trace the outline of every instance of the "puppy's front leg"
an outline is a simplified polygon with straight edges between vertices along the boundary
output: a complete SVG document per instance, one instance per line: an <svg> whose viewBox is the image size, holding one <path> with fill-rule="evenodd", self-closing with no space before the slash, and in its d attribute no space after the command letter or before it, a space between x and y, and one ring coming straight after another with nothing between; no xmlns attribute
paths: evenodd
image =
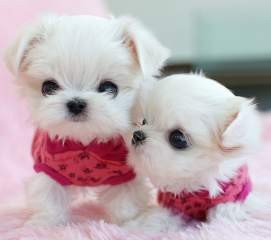
<svg viewBox="0 0 271 240"><path fill-rule="evenodd" d="M102 190L99 194L99 199L101 204L105 207L107 211L110 216L112 222L116 224L120 224L131 219L135 217L142 211L145 209L150 199L150 189L145 182L145 180L137 176L135 179L127 183L122 184L115 186L109 186Z"/></svg>
<svg viewBox="0 0 271 240"><path fill-rule="evenodd" d="M44 173L37 173L29 182L26 187L26 198L28 206L35 211L31 218L27 221L26 225L43 225L43 226L63 224L68 221L68 212L67 214L69 199L67 189L59 184Z"/></svg>
<svg viewBox="0 0 271 240"><path fill-rule="evenodd" d="M246 219L247 217L247 213L245 210L244 204L243 203L233 202L232 203L228 203L220 204L213 208L209 210L208 217L207 215L208 221L212 221L216 219L227 218L231 220L237 221L241 221Z"/></svg>
<svg viewBox="0 0 271 240"><path fill-rule="evenodd" d="M161 206L154 206L147 209L134 219L125 223L123 226L126 229L132 231L139 231L143 232L147 234L154 234L163 233L176 232L182 229L183 229L184 223L181 216L172 214L168 209L160 207Z"/></svg>

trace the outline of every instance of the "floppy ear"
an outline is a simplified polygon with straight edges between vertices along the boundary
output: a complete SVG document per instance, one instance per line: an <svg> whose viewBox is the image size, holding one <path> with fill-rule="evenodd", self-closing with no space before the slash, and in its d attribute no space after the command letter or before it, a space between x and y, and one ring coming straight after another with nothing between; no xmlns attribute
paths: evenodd
<svg viewBox="0 0 271 240"><path fill-rule="evenodd" d="M147 30L141 23L134 19L130 17L121 17L116 19L120 24L122 29L123 39L124 44L129 48L136 62L139 66L143 76L153 76L158 75L161 67L162 67L169 56L170 53L168 49L163 46L155 37L152 33Z"/></svg>
<svg viewBox="0 0 271 240"><path fill-rule="evenodd" d="M13 44L6 50L4 59L9 70L16 76L20 71L24 71L26 66L26 61L28 54L35 46L43 41L47 37L50 32L50 27L57 17L53 15L43 17L37 24L30 26L22 31Z"/></svg>
<svg viewBox="0 0 271 240"><path fill-rule="evenodd" d="M247 150L252 151L258 148L260 144L261 128L260 121L258 113L255 108L255 104L253 104L253 100L251 100L239 97L235 97L232 103L232 111L229 118L228 118L226 124L225 122L226 127L222 135L221 140L221 146L223 150L227 152L236 150L240 149L242 150L246 149Z"/></svg>
<svg viewBox="0 0 271 240"><path fill-rule="evenodd" d="M141 125L142 121L143 121L144 117L145 108L147 99L150 94L150 92L153 88L155 84L157 81L157 79L150 77L147 79L146 80L148 81L141 81L139 86L139 90L137 92L133 107L132 106L131 113L131 118L133 125L137 125L137 126Z"/></svg>

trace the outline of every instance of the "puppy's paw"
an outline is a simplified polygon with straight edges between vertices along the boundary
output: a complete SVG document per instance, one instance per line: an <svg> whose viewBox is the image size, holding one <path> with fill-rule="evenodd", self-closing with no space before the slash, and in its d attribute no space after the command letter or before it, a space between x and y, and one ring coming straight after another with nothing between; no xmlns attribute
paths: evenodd
<svg viewBox="0 0 271 240"><path fill-rule="evenodd" d="M243 221L247 218L247 214L245 210L244 205L239 203L227 203L225 204L220 204L213 208L209 210L208 217L208 221L212 221L215 219L227 218L228 220L239 221Z"/></svg>
<svg viewBox="0 0 271 240"><path fill-rule="evenodd" d="M99 200L102 205L105 206L107 213L111 220L111 223L121 225L125 222L129 221L137 217L142 210L146 207L150 198L150 192L149 187L145 184L145 179L137 178L132 181L127 183L112 187L107 188L103 190L99 193Z"/></svg>
<svg viewBox="0 0 271 240"><path fill-rule="evenodd" d="M166 209L158 207L154 207L147 210L141 214L136 218L130 221L123 224L122 226L127 230L135 232L138 231L144 232L146 234L154 234L163 233L176 232L182 229L184 225L182 220L180 216L175 216L173 215Z"/></svg>
<svg viewBox="0 0 271 240"><path fill-rule="evenodd" d="M30 219L25 222L24 226L31 227L43 227L65 225L68 221L68 217L64 215L60 215L45 213L36 213L30 217Z"/></svg>

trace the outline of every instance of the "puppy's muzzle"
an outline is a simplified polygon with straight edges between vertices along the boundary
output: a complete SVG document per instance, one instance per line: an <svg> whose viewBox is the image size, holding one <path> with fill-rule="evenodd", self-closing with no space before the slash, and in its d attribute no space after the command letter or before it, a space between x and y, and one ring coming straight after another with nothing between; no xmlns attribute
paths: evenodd
<svg viewBox="0 0 271 240"><path fill-rule="evenodd" d="M66 103L67 108L70 114L73 114L71 115L76 116L81 114L86 110L87 104L84 100L77 98L75 98Z"/></svg>
<svg viewBox="0 0 271 240"><path fill-rule="evenodd" d="M136 146L140 145L138 144L143 144L145 139L146 139L146 136L144 132L140 130L139 130L137 131L136 131L133 133L132 144Z"/></svg>

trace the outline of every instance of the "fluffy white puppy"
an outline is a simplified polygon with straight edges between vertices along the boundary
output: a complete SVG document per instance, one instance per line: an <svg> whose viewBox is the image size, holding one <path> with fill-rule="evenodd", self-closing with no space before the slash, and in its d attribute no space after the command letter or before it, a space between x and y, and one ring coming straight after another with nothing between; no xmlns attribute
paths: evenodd
<svg viewBox="0 0 271 240"><path fill-rule="evenodd" d="M161 66L168 56L168 51L139 23L133 19L125 17L110 19L96 17L95 16L47 16L24 30L17 40L7 51L6 60L10 70L16 77L20 92L25 96L29 104L33 122L38 130L33 143L32 151L35 161L35 169L38 173L30 182L27 188L28 203L37 211L28 223L33 224L54 224L65 223L68 219L69 191L69 185L90 186L103 186L98 199L107 209L114 222L120 223L135 216L148 200L148 192L141 180L135 177L132 170L126 163L125 146L122 145L122 136L129 127L130 121L130 110L141 79L158 73ZM92 167L91 160L97 165Z"/></svg>
<svg viewBox="0 0 271 240"><path fill-rule="evenodd" d="M236 96L229 90L220 84L203 76L190 74L182 74L167 77L157 82L150 91L143 105L144 112L142 125L134 131L131 139L129 160L131 165L135 167L137 173L147 176L155 187L159 190L158 201L161 207L150 209L141 215L138 219L127 224L128 227L140 227L150 231L164 231L175 230L192 219L193 222L209 220L216 216L221 217L243 218L246 211L250 209L249 203L251 187L251 183L246 164L250 154L258 148L260 143L260 126L257 112L251 100Z"/></svg>

